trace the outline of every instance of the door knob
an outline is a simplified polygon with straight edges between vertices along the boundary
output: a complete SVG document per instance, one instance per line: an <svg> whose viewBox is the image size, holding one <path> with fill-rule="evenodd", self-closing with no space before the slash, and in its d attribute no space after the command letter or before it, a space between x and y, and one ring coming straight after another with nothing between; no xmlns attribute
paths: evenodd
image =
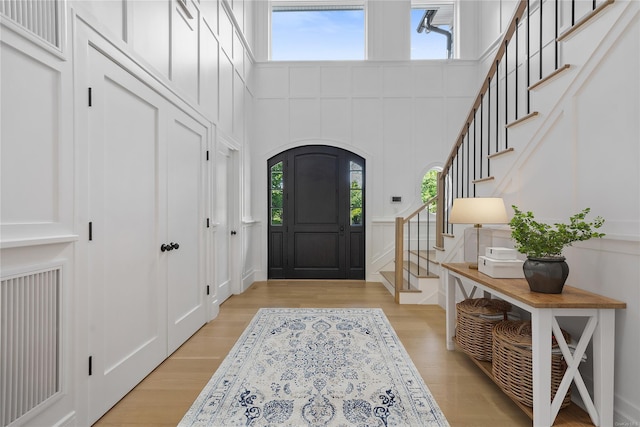
<svg viewBox="0 0 640 427"><path fill-rule="evenodd" d="M231 235L235 235L238 233L235 231L231 231Z"/></svg>
<svg viewBox="0 0 640 427"><path fill-rule="evenodd" d="M172 242L168 245L173 249L177 249L175 250L179 249L179 244L177 243Z"/></svg>
<svg viewBox="0 0 640 427"><path fill-rule="evenodd" d="M161 252L169 251L173 249L170 245L162 244L161 247Z"/></svg>

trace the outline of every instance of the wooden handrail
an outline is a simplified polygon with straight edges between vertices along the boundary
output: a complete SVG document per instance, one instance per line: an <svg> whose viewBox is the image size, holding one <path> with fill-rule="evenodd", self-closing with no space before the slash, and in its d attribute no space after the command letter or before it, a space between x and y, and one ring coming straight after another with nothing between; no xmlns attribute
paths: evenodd
<svg viewBox="0 0 640 427"><path fill-rule="evenodd" d="M422 206L412 213L405 218L403 218L403 223L406 223L421 212L428 206L432 204L433 202L437 202L437 196L434 196L422 205Z"/></svg>
<svg viewBox="0 0 640 427"><path fill-rule="evenodd" d="M523 14L527 6L527 0L519 0L519 4L513 14L509 25L502 36L498 49L482 85L458 136L450 154L443 169L442 174L446 175L454 160L468 130L468 128L473 122L475 114L482 101L484 96L488 90L491 77L495 74L500 60L502 59L507 48L507 44L511 39L515 32L517 27L517 21Z"/></svg>

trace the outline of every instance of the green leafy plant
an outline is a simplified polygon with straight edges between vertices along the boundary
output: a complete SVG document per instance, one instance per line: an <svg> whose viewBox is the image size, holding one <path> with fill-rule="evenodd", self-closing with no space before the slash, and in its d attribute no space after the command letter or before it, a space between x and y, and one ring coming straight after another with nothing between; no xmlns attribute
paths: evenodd
<svg viewBox="0 0 640 427"><path fill-rule="evenodd" d="M509 224L512 230L511 235L515 242L515 248L520 252L534 258L561 257L563 248L567 246L571 246L573 242L602 237L606 234L593 231L600 228L604 224L604 219L598 216L591 222L586 222L585 217L591 212L589 207L569 218L569 223L556 223L551 225L535 221L533 212L522 212L514 204L512 207L515 213Z"/></svg>

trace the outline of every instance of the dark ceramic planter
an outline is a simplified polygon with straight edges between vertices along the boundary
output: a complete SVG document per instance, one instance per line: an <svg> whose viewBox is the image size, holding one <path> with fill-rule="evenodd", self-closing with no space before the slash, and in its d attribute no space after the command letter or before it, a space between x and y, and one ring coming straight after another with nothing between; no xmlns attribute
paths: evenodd
<svg viewBox="0 0 640 427"><path fill-rule="evenodd" d="M569 274L569 268L564 257L537 258L529 257L523 264L524 275L529 285L531 291L535 292L551 294L557 294L561 293L564 285Z"/></svg>

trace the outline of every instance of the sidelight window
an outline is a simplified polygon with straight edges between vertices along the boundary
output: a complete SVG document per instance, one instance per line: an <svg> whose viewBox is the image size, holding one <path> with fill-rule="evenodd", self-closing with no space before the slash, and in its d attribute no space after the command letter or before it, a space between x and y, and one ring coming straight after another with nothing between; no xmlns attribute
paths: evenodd
<svg viewBox="0 0 640 427"><path fill-rule="evenodd" d="M350 225L362 225L363 209L363 167L356 162L350 161Z"/></svg>
<svg viewBox="0 0 640 427"><path fill-rule="evenodd" d="M283 173L283 162L281 161L272 166L270 170L270 217L271 225L282 225L283 221L283 194L284 190Z"/></svg>

